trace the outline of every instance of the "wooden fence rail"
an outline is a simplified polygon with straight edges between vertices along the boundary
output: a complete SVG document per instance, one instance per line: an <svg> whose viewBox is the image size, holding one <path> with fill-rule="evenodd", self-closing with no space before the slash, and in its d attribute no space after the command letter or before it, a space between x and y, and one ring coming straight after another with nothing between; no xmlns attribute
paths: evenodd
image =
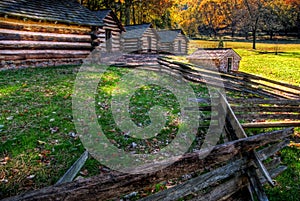
<svg viewBox="0 0 300 201"><path fill-rule="evenodd" d="M195 65L182 63L171 59L166 57L158 57L158 63L162 66L179 71L186 79L200 83L207 84L217 87L224 87L217 82L213 82L213 80L221 78L225 88L226 89L239 92L243 92L247 94L257 95L257 97L264 98L275 98L300 99L300 87L288 84L249 74L240 72L225 73L219 72L213 69L201 67Z"/></svg>
<svg viewBox="0 0 300 201"><path fill-rule="evenodd" d="M259 97L273 97L273 100L253 99L249 99L249 105L246 110L242 110L245 100L229 101L221 94L213 101L214 105L211 106L210 100L202 99L193 100L201 103L200 110L205 111L210 115L211 107L217 107L218 114L213 115L208 122L215 124L215 129L219 130L223 130L222 135L219 140L220 144L214 146L184 154L183 156L171 157L167 160L145 165L142 167L137 167L137 170L143 170L149 173L143 174L133 174L111 171L104 174L84 179L66 183L58 182L58 184L6 199L3 201L63 200L69 201L78 200L106 200L119 199L133 192L140 192L147 188L168 180L181 178L185 175L191 175L192 178L168 189L140 199L141 201L164 200L176 200L189 197L190 200L208 200L212 201L223 200L253 200L266 201L269 199L263 189L263 184L267 182L272 186L275 185L273 179L287 168L281 165L280 157L276 153L288 145L294 132L294 128L288 128L271 132L258 134L253 136L247 136L243 129L244 125L240 124L239 120L239 116L249 114L246 112L251 112L257 114L266 110L270 113L285 112L289 112L298 118L299 112L293 110L299 107L299 100L279 100L274 91L268 95L267 91L261 91L255 95ZM175 62L167 64L172 66L172 71L168 73L179 73L187 75L185 71L190 66L183 64L179 64ZM227 81L225 85L229 89L245 92L241 87L235 87L232 82ZM295 97L294 92L281 95L291 98ZM246 91L250 93L256 89L247 85ZM200 76L192 70L187 77L191 76ZM157 171L157 167L168 164L166 168ZM66 178L73 178L74 175L67 174ZM164 66L169 62L161 60ZM73 165L72 168L78 170L77 165ZM211 82L211 84L216 86L218 82ZM241 78L232 78L236 81Z"/></svg>
<svg viewBox="0 0 300 201"><path fill-rule="evenodd" d="M262 189L262 184L266 181L273 185L272 179L286 168L282 166L278 166L280 161L276 155L278 151L287 145L293 133L293 128L288 128L283 130L266 133L248 137L245 134L228 103L221 95L218 107L221 114L225 114L226 123L225 128L227 140L224 144L220 144L215 146L210 149L205 149L186 154L181 157L173 157L168 160L146 165L140 168L150 173L144 174L129 174L117 172L112 172L90 178L48 187L21 195L5 199L5 201L26 200L108 200L121 197L134 191L135 192L141 191L145 188L166 180L179 178L187 174L195 174L199 176L187 181L172 188L142 199L143 200L175 200L192 194L198 200L210 197L210 200L218 200L222 197L234 198L236 196L242 196L238 193L241 191L249 192L245 196L255 196L260 200L268 200ZM169 165L165 169L157 171L153 171L159 166L166 163ZM270 163L265 163L261 162L273 155L274 156ZM267 147L256 153L255 150L261 147ZM206 170L211 170L210 172L203 174L200 173ZM219 121L223 121L221 117Z"/></svg>

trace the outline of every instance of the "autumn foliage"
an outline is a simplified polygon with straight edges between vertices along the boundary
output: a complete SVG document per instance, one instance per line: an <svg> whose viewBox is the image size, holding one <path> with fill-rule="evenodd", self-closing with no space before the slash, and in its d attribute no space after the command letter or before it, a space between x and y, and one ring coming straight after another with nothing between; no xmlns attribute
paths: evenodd
<svg viewBox="0 0 300 201"><path fill-rule="evenodd" d="M190 36L205 35L215 37L225 33L232 36L241 35L247 38L251 36L255 37L257 32L262 32L269 35L272 40L273 36L279 33L287 35L292 34L300 38L300 0L146 0L110 0L106 1L100 0L80 0L82 4L92 10L97 10L107 8L114 10L120 18L124 24L137 24L145 22L150 22L159 28L181 28Z"/></svg>

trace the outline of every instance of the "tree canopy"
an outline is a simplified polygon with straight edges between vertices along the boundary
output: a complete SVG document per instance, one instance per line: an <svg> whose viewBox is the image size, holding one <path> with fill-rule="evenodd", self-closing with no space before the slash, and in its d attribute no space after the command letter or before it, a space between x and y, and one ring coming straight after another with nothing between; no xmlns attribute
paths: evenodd
<svg viewBox="0 0 300 201"><path fill-rule="evenodd" d="M146 22L150 22L158 28L181 28L191 37L202 35L217 37L223 34L229 34L232 36L240 35L246 37L251 36L255 40L258 32L262 32L269 35L272 40L275 33L280 33L286 35L293 35L300 38L300 0L146 0L80 0L80 3L92 10L96 10L108 8L113 10L118 16L124 24L138 24Z"/></svg>

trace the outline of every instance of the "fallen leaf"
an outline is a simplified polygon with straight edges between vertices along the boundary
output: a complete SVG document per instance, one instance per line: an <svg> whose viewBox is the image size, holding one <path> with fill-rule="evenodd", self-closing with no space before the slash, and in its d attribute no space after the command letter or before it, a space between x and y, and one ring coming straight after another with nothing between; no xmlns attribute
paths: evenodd
<svg viewBox="0 0 300 201"><path fill-rule="evenodd" d="M9 160L10 162L10 158L7 156L7 157L2 158L4 159L0 159L0 165L6 165Z"/></svg>
<svg viewBox="0 0 300 201"><path fill-rule="evenodd" d="M36 175L30 175L26 178L29 179L30 179L30 180L36 177L34 176Z"/></svg>
<svg viewBox="0 0 300 201"><path fill-rule="evenodd" d="M69 132L69 136L73 138L77 138L78 137L76 133L74 132Z"/></svg>
<svg viewBox="0 0 300 201"><path fill-rule="evenodd" d="M12 116L5 118L10 121L11 119L12 121L14 117Z"/></svg>
<svg viewBox="0 0 300 201"><path fill-rule="evenodd" d="M89 173L87 169L86 169L82 171L80 171L80 174L83 176L87 176Z"/></svg>
<svg viewBox="0 0 300 201"><path fill-rule="evenodd" d="M2 179L1 181L0 179L1 183L8 183L8 180L6 179Z"/></svg>
<svg viewBox="0 0 300 201"><path fill-rule="evenodd" d="M43 145L48 144L46 142L38 140L39 141L37 141L39 145Z"/></svg>
<svg viewBox="0 0 300 201"><path fill-rule="evenodd" d="M52 127L54 128L50 128L51 134L57 133L59 131L59 127Z"/></svg>

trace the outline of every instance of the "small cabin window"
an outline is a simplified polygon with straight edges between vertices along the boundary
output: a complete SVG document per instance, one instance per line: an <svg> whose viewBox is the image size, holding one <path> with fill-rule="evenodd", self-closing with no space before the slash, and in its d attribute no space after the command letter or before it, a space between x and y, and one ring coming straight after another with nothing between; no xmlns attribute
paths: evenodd
<svg viewBox="0 0 300 201"><path fill-rule="evenodd" d="M231 57L229 57L227 63L227 72L231 72L232 70L233 62L233 58Z"/></svg>

